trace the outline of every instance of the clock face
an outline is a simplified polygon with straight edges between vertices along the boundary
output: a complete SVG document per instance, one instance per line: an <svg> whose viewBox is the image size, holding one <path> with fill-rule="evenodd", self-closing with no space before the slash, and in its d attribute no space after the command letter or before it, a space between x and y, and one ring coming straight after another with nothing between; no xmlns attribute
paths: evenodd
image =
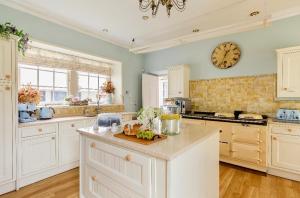
<svg viewBox="0 0 300 198"><path fill-rule="evenodd" d="M213 64L217 67L221 69L226 69L231 67L235 65L239 61L241 54L240 48L237 45L237 44L229 42L225 42L227 43L223 43L216 47L213 52L211 58Z"/></svg>

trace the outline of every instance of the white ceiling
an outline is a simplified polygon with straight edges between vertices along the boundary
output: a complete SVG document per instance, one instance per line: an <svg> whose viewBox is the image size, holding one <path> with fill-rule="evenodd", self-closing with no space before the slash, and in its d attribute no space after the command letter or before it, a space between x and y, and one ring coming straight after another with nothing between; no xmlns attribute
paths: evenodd
<svg viewBox="0 0 300 198"><path fill-rule="evenodd" d="M254 27L262 27L266 22L293 15L300 14L300 0L188 0L185 12L179 12L174 8L171 12L171 17L167 16L166 11L164 7L160 7L157 16L152 19L150 10L146 13L140 11L138 5L138 0L0 0L0 2L8 6L16 8L29 13L74 29L79 31L102 39L129 49L134 52L141 53L169 47L210 37L248 30ZM257 10L262 13L255 17L250 17L249 13ZM197 28L201 31L198 33L192 33L193 28ZM141 18L146 15L151 17L146 21ZM135 44L131 43L132 38L135 38ZM103 32L102 29L108 29L108 32Z"/></svg>

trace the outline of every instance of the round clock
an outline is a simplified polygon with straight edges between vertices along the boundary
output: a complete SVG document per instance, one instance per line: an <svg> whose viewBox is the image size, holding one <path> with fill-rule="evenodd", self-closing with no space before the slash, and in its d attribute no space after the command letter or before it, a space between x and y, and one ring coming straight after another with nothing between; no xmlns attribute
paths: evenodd
<svg viewBox="0 0 300 198"><path fill-rule="evenodd" d="M231 67L238 63L239 59L240 59L241 53L240 49L237 44L230 42L225 42L227 43L223 43L217 46L214 50L211 57L212 63L217 67L221 69L226 69Z"/></svg>

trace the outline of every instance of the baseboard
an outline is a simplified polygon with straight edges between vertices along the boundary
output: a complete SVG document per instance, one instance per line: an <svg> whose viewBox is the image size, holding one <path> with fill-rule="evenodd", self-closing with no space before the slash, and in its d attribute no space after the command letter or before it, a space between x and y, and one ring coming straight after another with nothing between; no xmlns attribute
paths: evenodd
<svg viewBox="0 0 300 198"><path fill-rule="evenodd" d="M221 157L220 160L220 162L224 162L226 163L235 165L250 169L266 173L267 172L267 168L265 167L254 165L253 165L246 163L233 160L227 159Z"/></svg>
<svg viewBox="0 0 300 198"><path fill-rule="evenodd" d="M61 166L60 167L45 171L45 172L40 173L33 175L28 176L20 178L17 182L19 186L18 187L20 188L34 183L50 177L67 171L78 167L79 166L79 162L75 162L73 163Z"/></svg>
<svg viewBox="0 0 300 198"><path fill-rule="evenodd" d="M300 173L295 173L279 169L270 167L268 170L268 174L280 177L287 179L288 179L300 182Z"/></svg>
<svg viewBox="0 0 300 198"><path fill-rule="evenodd" d="M14 181L12 182L10 182L6 184L0 186L0 195L13 191L16 189L16 182Z"/></svg>

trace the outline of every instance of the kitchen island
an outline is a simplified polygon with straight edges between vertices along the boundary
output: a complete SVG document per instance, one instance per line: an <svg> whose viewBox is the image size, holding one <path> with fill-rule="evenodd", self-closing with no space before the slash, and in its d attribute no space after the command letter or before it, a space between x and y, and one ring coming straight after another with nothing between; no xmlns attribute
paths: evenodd
<svg viewBox="0 0 300 198"><path fill-rule="evenodd" d="M81 134L80 164L80 189L81 197L89 198L96 197L111 198L115 197L166 198L219 198L219 132L217 128L204 127L192 124L182 124L180 134L176 136L170 136L165 140L149 145L143 145L114 137L110 131L105 133L96 131L92 128L85 128L77 130Z"/></svg>

